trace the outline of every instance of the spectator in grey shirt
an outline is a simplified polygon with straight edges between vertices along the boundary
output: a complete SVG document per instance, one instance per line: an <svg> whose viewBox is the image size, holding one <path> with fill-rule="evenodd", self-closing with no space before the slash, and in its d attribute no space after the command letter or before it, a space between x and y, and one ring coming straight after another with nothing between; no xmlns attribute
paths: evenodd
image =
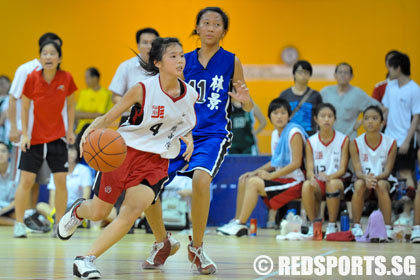
<svg viewBox="0 0 420 280"><path fill-rule="evenodd" d="M380 106L384 111L384 107L379 102L368 95L361 89L350 84L353 77L353 68L347 63L339 63L335 69L335 78L337 81L337 85L329 86L326 87L321 90L321 94L323 102L332 104L336 109L337 113L337 117L334 128L348 136L352 140L357 137L357 131L361 124L358 120L359 115L369 106L374 105Z"/></svg>

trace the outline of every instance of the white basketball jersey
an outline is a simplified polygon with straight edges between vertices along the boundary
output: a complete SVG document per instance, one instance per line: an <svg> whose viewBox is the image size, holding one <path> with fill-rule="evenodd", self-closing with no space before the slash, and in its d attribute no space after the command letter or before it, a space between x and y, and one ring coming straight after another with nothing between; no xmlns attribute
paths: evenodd
<svg viewBox="0 0 420 280"><path fill-rule="evenodd" d="M393 145L396 145L396 141L392 138L385 135L381 133L381 138L379 143L377 147L371 147L367 144L366 137L365 133L355 139L356 148L358 152L359 158L363 173L367 174L372 173L376 176L383 173L388 157Z"/></svg>
<svg viewBox="0 0 420 280"><path fill-rule="evenodd" d="M346 135L338 131L334 130L334 134L332 139L328 143L324 143L321 141L319 132L315 134L308 139L310 145L312 149L313 160L314 164L314 173L317 174L324 172L328 175L334 174L340 167L341 158L342 150L344 144L347 137Z"/></svg>
<svg viewBox="0 0 420 280"><path fill-rule="evenodd" d="M144 94L142 107L133 104L130 117L118 130L124 139L127 145L135 149L156 154L160 154L162 158L174 158L180 153L180 141L179 137L185 135L194 128L196 121L196 116L194 108L194 104L198 98L198 94L192 87L181 81L184 88L184 92L179 98L173 98L163 91L160 84L160 74L140 82L143 88Z"/></svg>

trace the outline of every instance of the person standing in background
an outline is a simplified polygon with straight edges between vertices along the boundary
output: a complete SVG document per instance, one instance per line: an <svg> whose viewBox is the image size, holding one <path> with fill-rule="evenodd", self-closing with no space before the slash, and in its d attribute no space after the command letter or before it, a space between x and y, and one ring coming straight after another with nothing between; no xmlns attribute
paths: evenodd
<svg viewBox="0 0 420 280"><path fill-rule="evenodd" d="M229 154L243 154L258 155L258 147L256 137L264 128L266 126L267 122L259 107L255 103L251 112L247 112L242 109L241 103L236 101L232 98L232 112L230 117L232 122L232 128L233 136L232 145L229 151ZM258 126L254 131L254 121L256 118L258 121Z"/></svg>
<svg viewBox="0 0 420 280"><path fill-rule="evenodd" d="M92 122L94 118L98 117L104 114L111 109L112 105L112 93L108 90L102 87L99 82L100 80L100 75L99 71L94 66L86 70L85 77L87 88L80 91L77 97L77 101L75 117L77 122L76 134L80 133Z"/></svg>
<svg viewBox="0 0 420 280"><path fill-rule="evenodd" d="M383 96L384 96L387 85L389 82L390 81L389 76L389 70L388 73L386 75L386 80L380 82L376 84L372 94L372 98L376 99L377 101L382 102ZM400 52L395 50L391 50L386 54L385 61L387 69L389 68L388 64L389 60L393 55L401 53Z"/></svg>
<svg viewBox="0 0 420 280"><path fill-rule="evenodd" d="M389 61L389 77L391 80L388 84L382 101L384 105L389 111L385 118L386 124L385 135L391 137L397 141L398 153L395 161L394 172L398 172L398 177L407 179L407 187L415 188L415 182L413 174L415 166L416 154L416 143L414 135L418 124L420 111L420 86L410 78L411 73L409 57L405 54L400 53L392 56Z"/></svg>
<svg viewBox="0 0 420 280"><path fill-rule="evenodd" d="M337 117L334 128L348 136L352 140L357 137L357 131L362 123L358 119L359 115L369 106L374 105L382 107L380 103L368 95L361 89L350 84L353 77L353 68L347 63L338 63L335 69L335 78L337 81L337 85L325 86L321 91L323 102L332 104L337 109Z"/></svg>
<svg viewBox="0 0 420 280"><path fill-rule="evenodd" d="M322 98L319 92L308 87L309 80L312 75L312 66L307 60L298 60L293 66L293 79L296 83L292 87L287 89L281 93L279 97L283 98L289 101L292 112L290 116L290 121L301 125L309 136L313 135L316 131L316 125L312 116L313 112L312 112L315 107L322 103Z"/></svg>
<svg viewBox="0 0 420 280"><path fill-rule="evenodd" d="M147 73L141 65L139 61L138 56L134 56L120 64L110 84L109 89L113 93L113 97L112 97L114 104L118 103L121 99L124 94L133 86L142 81L148 78ZM149 54L152 44L153 40L159 37L159 33L155 29L151 28L146 28L136 31L136 41L141 60L148 64ZM125 112L122 116L120 123L125 122L129 116L129 112Z"/></svg>

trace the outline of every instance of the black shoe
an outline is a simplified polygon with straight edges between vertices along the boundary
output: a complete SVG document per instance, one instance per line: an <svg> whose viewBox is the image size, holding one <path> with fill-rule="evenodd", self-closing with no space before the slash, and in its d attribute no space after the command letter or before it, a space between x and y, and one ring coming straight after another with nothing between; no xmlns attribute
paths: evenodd
<svg viewBox="0 0 420 280"><path fill-rule="evenodd" d="M27 227L34 232L41 233L46 233L50 231L51 230L50 226L44 223L39 219L40 215L38 212L37 212L32 215L24 219L24 223L26 226Z"/></svg>

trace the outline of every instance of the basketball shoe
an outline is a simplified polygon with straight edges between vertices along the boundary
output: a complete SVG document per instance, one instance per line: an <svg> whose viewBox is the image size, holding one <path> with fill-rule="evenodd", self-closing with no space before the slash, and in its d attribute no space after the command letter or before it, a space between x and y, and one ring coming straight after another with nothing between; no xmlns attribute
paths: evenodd
<svg viewBox="0 0 420 280"><path fill-rule="evenodd" d="M152 249L150 254L148 258L146 259L142 265L143 269L156 269L163 265L168 257L169 257L171 250L171 244L168 237L163 242L157 243L156 242L152 245Z"/></svg>
<svg viewBox="0 0 420 280"><path fill-rule="evenodd" d="M412 232L410 241L412 242L410 243L420 243L420 225L416 225L412 227Z"/></svg>
<svg viewBox="0 0 420 280"><path fill-rule="evenodd" d="M328 225L326 229L325 237L325 239L327 235L333 233L337 232L338 230L336 223L328 223Z"/></svg>
<svg viewBox="0 0 420 280"><path fill-rule="evenodd" d="M363 232L362 228L360 224L354 224L352 230L351 228L352 234L356 237L361 237L363 236Z"/></svg>
<svg viewBox="0 0 420 280"><path fill-rule="evenodd" d="M227 225L220 228L218 228L218 233L225 235L231 235L231 236L235 235L238 237L240 237L244 235L248 235L248 229L246 225L240 223L239 220L235 220L234 222L230 223Z"/></svg>
<svg viewBox="0 0 420 280"><path fill-rule="evenodd" d="M101 278L101 274L93 263L97 257L93 256L78 256L77 258L76 256L73 266L73 276L75 276L84 279L99 279Z"/></svg>
<svg viewBox="0 0 420 280"><path fill-rule="evenodd" d="M217 269L217 268L216 264L205 254L202 244L200 247L195 247L193 246L193 242L191 236L189 236L190 243L188 246L188 256L189 260L192 264L192 266L196 265L196 267L200 274L206 274L204 275L212 274L216 273Z"/></svg>
<svg viewBox="0 0 420 280"><path fill-rule="evenodd" d="M70 208L64 215L61 219L58 225L57 230L57 236L62 240L67 240L71 238L78 226L82 223L83 219L81 220L76 216L75 209L86 199L82 198L78 198L73 204Z"/></svg>
<svg viewBox="0 0 420 280"><path fill-rule="evenodd" d="M27 236L26 231L26 227L23 223L17 222L15 222L14 227L14 237L17 238L26 238Z"/></svg>

